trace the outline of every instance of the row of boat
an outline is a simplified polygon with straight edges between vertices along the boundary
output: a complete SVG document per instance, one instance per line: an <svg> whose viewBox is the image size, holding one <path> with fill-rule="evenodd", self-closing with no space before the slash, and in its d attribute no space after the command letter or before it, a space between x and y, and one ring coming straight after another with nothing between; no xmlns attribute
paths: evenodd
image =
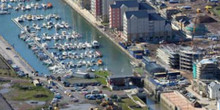
<svg viewBox="0 0 220 110"><path fill-rule="evenodd" d="M61 34L57 33L53 34L55 35L50 35L46 33L43 33L43 35L41 37L35 36L34 37L35 40L40 42L45 41L50 41L54 40L55 41L60 41L69 40L76 39L74 40L81 38L82 36L74 31L71 33L67 33L66 31L62 31L62 32ZM18 35L19 38L23 40L24 40L28 39L28 35L27 37L26 34L23 30L21 33L21 34ZM98 47L99 45L100 44L96 41L94 41L90 47L92 46L93 47ZM36 25L35 29L37 30L38 27ZM25 29L29 32L31 30L27 29ZM37 32L33 32L31 33L35 33ZM56 46L58 46L57 43ZM63 50L65 50L64 48Z"/></svg>
<svg viewBox="0 0 220 110"><path fill-rule="evenodd" d="M56 14L50 14L45 16L43 15L26 14L23 14L25 15L20 15L22 16L18 17L14 19L18 22L31 21L45 20L43 19L50 20L52 19L59 20L62 18L58 15Z"/></svg>
<svg viewBox="0 0 220 110"><path fill-rule="evenodd" d="M10 3L25 2L29 1L31 0L29 0L0 0L0 2L5 3L11 2ZM39 0L34 0L37 1L41 1Z"/></svg>
<svg viewBox="0 0 220 110"><path fill-rule="evenodd" d="M26 3L24 2L25 0L21 0L17 1L18 0L14 1L10 1L10 3L6 0L1 0L0 3L0 13L1 15L5 14L9 14L11 12L8 10L14 9L16 11L22 10L23 11L29 11L33 9L38 10L45 9L43 10L50 9L53 7L52 3L40 3L42 4L36 3ZM27 2L28 1L30 0L26 0Z"/></svg>

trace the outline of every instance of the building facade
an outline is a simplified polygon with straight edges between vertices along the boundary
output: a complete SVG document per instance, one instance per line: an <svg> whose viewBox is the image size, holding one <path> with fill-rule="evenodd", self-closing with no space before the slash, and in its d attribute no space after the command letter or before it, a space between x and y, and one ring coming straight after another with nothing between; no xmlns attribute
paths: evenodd
<svg viewBox="0 0 220 110"><path fill-rule="evenodd" d="M137 1L115 1L114 4L110 5L109 14L109 21L110 25L109 23L110 28L120 30L124 29L123 28L123 16L126 11L137 11L139 9L139 5Z"/></svg>
<svg viewBox="0 0 220 110"><path fill-rule="evenodd" d="M102 0L91 0L91 12L96 18L102 15Z"/></svg>
<svg viewBox="0 0 220 110"><path fill-rule="evenodd" d="M193 74L194 78L201 79L218 79L219 75L219 72L218 63L216 59L204 59L202 60L195 65L196 67L192 69L196 69L197 70L193 70Z"/></svg>
<svg viewBox="0 0 220 110"><path fill-rule="evenodd" d="M182 48L179 53L180 59L179 64L180 62L180 68L181 70L185 70L192 71L193 69L193 63L197 60L201 59L203 55L202 54L201 52L195 51L191 49L193 48L187 47L183 48Z"/></svg>
<svg viewBox="0 0 220 110"><path fill-rule="evenodd" d="M163 62L167 65L169 65L169 67L177 69L179 69L179 55L178 50L179 52L179 47L176 46L178 45L172 44L174 45L169 44L171 45L163 45L159 48L157 50L157 57Z"/></svg>
<svg viewBox="0 0 220 110"><path fill-rule="evenodd" d="M133 41L131 42L138 41L154 41L167 40L167 36L171 36L172 28L171 30L171 25L166 22L167 21L158 15L159 14L153 13L148 13L148 11L142 10L138 11L128 11L124 14L123 21L123 38L127 41Z"/></svg>
<svg viewBox="0 0 220 110"><path fill-rule="evenodd" d="M102 3L102 18L104 22L108 22L109 20L109 11L110 5L111 5L116 1L120 1L118 0L103 0Z"/></svg>
<svg viewBox="0 0 220 110"><path fill-rule="evenodd" d="M212 99L219 99L220 97L220 83L216 81L215 82L211 82L208 86L208 90L209 98Z"/></svg>

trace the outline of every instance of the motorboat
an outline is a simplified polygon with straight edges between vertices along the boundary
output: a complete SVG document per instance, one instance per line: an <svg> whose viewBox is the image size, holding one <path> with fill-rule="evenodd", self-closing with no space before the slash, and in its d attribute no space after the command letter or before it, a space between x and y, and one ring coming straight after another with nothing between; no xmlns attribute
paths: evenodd
<svg viewBox="0 0 220 110"><path fill-rule="evenodd" d="M98 41L94 40L93 42L92 40L92 44L93 48L98 48L99 46L99 45Z"/></svg>

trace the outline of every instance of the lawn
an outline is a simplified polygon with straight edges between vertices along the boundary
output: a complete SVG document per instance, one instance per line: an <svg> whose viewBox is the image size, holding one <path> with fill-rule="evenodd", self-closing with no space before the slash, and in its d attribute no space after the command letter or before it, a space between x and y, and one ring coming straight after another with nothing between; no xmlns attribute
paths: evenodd
<svg viewBox="0 0 220 110"><path fill-rule="evenodd" d="M134 72L142 75L144 73L144 69L139 67L140 68L134 68Z"/></svg>
<svg viewBox="0 0 220 110"><path fill-rule="evenodd" d="M96 78L96 80L104 85L107 85L106 78L111 74L109 72L105 71L99 71L95 72L95 74L96 76L97 74L98 78Z"/></svg>
<svg viewBox="0 0 220 110"><path fill-rule="evenodd" d="M0 69L0 76L6 76L15 77L16 75L15 71L11 69Z"/></svg>
<svg viewBox="0 0 220 110"><path fill-rule="evenodd" d="M118 105L122 107L122 110L132 110L128 107L130 106L134 106L137 104L133 102L130 98L125 98L127 99L122 99L122 102L118 103L120 104ZM134 110L149 110L146 108L131 108Z"/></svg>
<svg viewBox="0 0 220 110"><path fill-rule="evenodd" d="M40 86L35 86L31 83L27 81L28 82L22 82L16 83L12 86L13 90L8 93L9 96L12 100L21 101L33 100L40 101L48 101L52 100L53 96L53 92L52 94L48 89L46 89Z"/></svg>
<svg viewBox="0 0 220 110"><path fill-rule="evenodd" d="M140 103L145 104L141 99L136 96L132 96L135 101L139 101Z"/></svg>

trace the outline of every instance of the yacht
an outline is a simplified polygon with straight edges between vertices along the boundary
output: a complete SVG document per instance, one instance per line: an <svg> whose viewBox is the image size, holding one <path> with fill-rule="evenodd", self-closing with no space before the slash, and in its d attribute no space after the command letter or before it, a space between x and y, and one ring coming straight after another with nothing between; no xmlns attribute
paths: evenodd
<svg viewBox="0 0 220 110"><path fill-rule="evenodd" d="M99 45L98 41L94 40L93 42L92 40L92 44L93 48L98 48L99 46Z"/></svg>

